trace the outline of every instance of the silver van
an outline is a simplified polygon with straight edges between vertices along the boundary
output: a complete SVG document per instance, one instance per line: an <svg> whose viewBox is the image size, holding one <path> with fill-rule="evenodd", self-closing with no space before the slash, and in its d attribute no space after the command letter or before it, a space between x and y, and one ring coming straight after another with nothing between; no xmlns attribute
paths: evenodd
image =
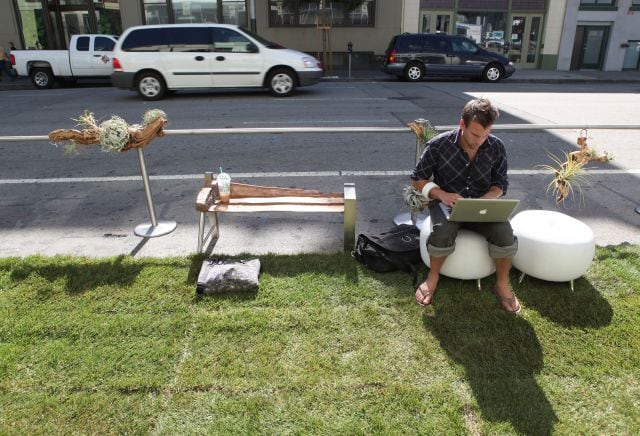
<svg viewBox="0 0 640 436"><path fill-rule="evenodd" d="M284 48L235 25L213 24L184 24L180 25L147 25L128 28L119 39L114 49L112 63L114 70L111 79L115 86L124 89L135 89L144 100L159 100L170 90L201 88L240 87L251 87L266 88L275 96L282 97L292 95L297 87L312 85L319 82L323 75L322 65L316 58L301 52Z"/></svg>

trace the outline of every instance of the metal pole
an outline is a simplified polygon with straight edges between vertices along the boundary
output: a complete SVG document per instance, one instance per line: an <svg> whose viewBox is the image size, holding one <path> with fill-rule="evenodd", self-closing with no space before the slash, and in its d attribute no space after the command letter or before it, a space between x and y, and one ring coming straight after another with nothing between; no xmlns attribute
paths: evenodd
<svg viewBox="0 0 640 436"><path fill-rule="evenodd" d="M281 127L261 127L257 128L223 128L164 130L165 136L201 135L224 134L258 134L271 133L275 134L302 133L325 133L329 134L352 133L412 133L408 127ZM492 127L492 131L519 131L542 130L579 130L584 129L597 130L640 130L640 124L630 125L616 125L554 124L497 124ZM0 142L33 141L51 142L47 135L38 135L26 136L13 135L9 136L0 136ZM459 125L440 125L433 128L438 131L444 131L456 129Z"/></svg>
<svg viewBox="0 0 640 436"><path fill-rule="evenodd" d="M177 223L174 221L166 221L158 222L156 218L155 211L152 199L148 175L147 172L142 147L137 147L136 150L138 155L141 173L145 191L146 202L149 215L150 215L151 223L143 223L136 226L134 230L134 234L141 237L149 237L147 238L162 236L172 232L177 227Z"/></svg>
<svg viewBox="0 0 640 436"><path fill-rule="evenodd" d="M256 7L255 0L251 0L250 3L250 29L253 33L257 33L256 11Z"/></svg>

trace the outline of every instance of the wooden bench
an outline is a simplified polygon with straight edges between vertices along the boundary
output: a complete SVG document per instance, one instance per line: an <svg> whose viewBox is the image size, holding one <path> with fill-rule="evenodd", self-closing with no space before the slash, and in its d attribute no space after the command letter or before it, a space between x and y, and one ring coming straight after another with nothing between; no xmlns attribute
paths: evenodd
<svg viewBox="0 0 640 436"><path fill-rule="evenodd" d="M196 208L199 213L199 225L197 247L198 252L201 253L208 239L219 237L219 228L218 213L245 213L286 212L303 213L314 212L343 213L344 235L344 251L353 251L355 240L356 196L355 183L344 183L344 193L325 193L314 190L261 186L231 182L231 196L228 202L221 202L218 195L217 182L213 177L213 173L207 171L204 178L204 185L197 195L196 202ZM211 225L205 236L205 217L208 213Z"/></svg>

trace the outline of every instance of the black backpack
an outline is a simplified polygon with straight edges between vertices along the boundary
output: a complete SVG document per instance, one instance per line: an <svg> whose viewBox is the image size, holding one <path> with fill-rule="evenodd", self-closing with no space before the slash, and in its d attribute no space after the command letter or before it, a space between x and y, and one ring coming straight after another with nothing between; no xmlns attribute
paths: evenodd
<svg viewBox="0 0 640 436"><path fill-rule="evenodd" d="M377 272L387 272L398 270L412 273L414 289L418 284L417 264L422 261L420 253L420 230L414 225L402 224L390 230L376 235L359 234L355 249L352 253L353 257L370 269Z"/></svg>

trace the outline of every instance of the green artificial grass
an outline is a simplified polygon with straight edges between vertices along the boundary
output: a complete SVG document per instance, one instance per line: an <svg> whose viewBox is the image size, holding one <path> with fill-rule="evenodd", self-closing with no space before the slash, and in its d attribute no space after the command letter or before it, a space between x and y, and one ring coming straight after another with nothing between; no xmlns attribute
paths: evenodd
<svg viewBox="0 0 640 436"><path fill-rule="evenodd" d="M503 313L491 292L493 278L483 279L483 292L476 289L475 282L442 278L434 305L424 310L415 304L409 276L401 272L380 274L364 269L343 253L288 256L264 255L258 292L197 297L194 286L202 257L164 259L39 257L0 259L0 434L414 434L637 434L640 430L640 267L638 246L624 245L597 249L596 258L586 275L576 281L573 293L567 283L551 283L527 277L518 285L516 270L511 279L525 312L519 317Z"/></svg>

